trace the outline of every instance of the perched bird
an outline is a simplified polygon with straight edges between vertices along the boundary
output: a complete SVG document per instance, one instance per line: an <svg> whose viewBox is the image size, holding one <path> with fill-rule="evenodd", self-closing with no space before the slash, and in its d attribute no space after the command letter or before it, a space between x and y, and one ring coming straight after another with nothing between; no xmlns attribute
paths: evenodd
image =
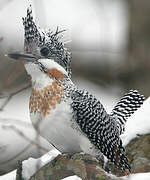
<svg viewBox="0 0 150 180"><path fill-rule="evenodd" d="M124 125L128 117L132 114L143 104L144 96L139 94L138 91L134 90L129 91L117 104L110 115L106 112L102 104L91 94L85 90L80 90L74 85L65 69L55 61L50 59L39 59L39 57L34 54L17 54L13 53L8 55L12 58L24 61L27 72L32 77L32 91L29 104L31 121L35 127L39 124L39 133L61 152L66 153L84 152L97 157L102 153L112 162L118 167L123 170L127 175L130 170L130 167L127 160L120 136L124 129Z"/></svg>
<svg viewBox="0 0 150 180"><path fill-rule="evenodd" d="M112 162L125 172L131 171L125 154L125 150L123 146L120 137L124 130L124 126L127 119L129 117L141 106L144 100L144 96L139 94L138 91L134 90L129 91L117 104L110 115L106 112L102 104L91 94L85 90L79 90L73 83L70 78L71 76L70 61L70 54L66 48L65 48L60 36L62 31L58 31L58 28L55 33L50 31L44 31L37 27L33 19L31 5L27 10L27 16L23 20L25 32L25 50L24 48L25 53L15 53L9 54L10 57L19 60L23 60L26 69L32 80L32 91L29 104L31 120L36 129L38 129L39 133L61 152L66 153L85 152L97 157L102 153Z"/></svg>

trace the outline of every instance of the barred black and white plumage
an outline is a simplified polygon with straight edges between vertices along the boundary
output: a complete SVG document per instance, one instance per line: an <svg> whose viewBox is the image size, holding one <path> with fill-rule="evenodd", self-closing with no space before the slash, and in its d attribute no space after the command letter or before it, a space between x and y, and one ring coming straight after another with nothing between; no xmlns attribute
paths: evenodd
<svg viewBox="0 0 150 180"><path fill-rule="evenodd" d="M117 110L122 106L122 114L125 119L133 113L142 103L144 99L137 91L131 91L121 99L121 100L115 107L112 114L110 115L106 112L102 104L91 94L85 90L80 90L74 85L65 69L56 62L49 59L39 59L36 55L34 60L32 55L27 57L19 55L27 61L25 67L32 80L32 92L30 100L30 115L32 123L36 127L40 117L41 119L39 130L40 135L47 139L52 144L62 153L69 153L84 152L92 155L96 157L101 156L102 152L108 159L125 172L129 172L130 168L128 161L125 155L125 151L120 138L120 129L122 125L119 118ZM124 126L125 120L123 124Z"/></svg>
<svg viewBox="0 0 150 180"><path fill-rule="evenodd" d="M129 167L128 161L125 155L125 150L123 146L122 147L122 142L119 136L119 132L116 121L112 120L105 110L103 106L95 97L84 90L80 90L76 89L73 93L72 95L72 99L73 101L71 106L72 106L74 114L74 116L81 129L84 133L94 145L96 149L100 150L109 160L115 164L121 169L123 170L128 169L130 170L130 165Z"/></svg>
<svg viewBox="0 0 150 180"><path fill-rule="evenodd" d="M111 115L111 117L117 121L117 123L120 133L118 134L122 134L123 133L125 129L124 128L126 122L129 117L142 105L145 98L143 95L139 94L140 93L136 90L131 90L123 96L117 104L112 111L110 115Z"/></svg>
<svg viewBox="0 0 150 180"><path fill-rule="evenodd" d="M130 171L130 167L127 159L125 155L125 150L120 139L120 135L123 131L124 126L127 119L132 114L141 106L145 98L137 92L132 90L123 97L117 104L110 115L106 112L102 104L91 94L85 90L79 90L72 82L70 78L70 58L67 51L66 52L63 44L58 37L59 32L57 29L55 33L50 32L46 33L39 30L33 21L32 10L28 9L27 16L24 20L25 34L25 51L32 54L33 56L17 55L17 60L19 56L26 62L25 67L32 80L32 92L29 103L31 120L34 126L40 125L39 130L40 134L58 149L61 153L70 153L83 152L88 153L94 156L100 155L102 153L112 162L125 172L126 170ZM16 55L11 57L16 58ZM39 118L41 121L39 124Z"/></svg>

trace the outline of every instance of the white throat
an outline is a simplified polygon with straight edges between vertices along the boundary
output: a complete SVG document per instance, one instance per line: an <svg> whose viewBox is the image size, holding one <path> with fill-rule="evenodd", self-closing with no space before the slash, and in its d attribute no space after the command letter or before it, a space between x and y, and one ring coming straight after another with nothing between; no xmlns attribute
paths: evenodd
<svg viewBox="0 0 150 180"><path fill-rule="evenodd" d="M52 79L46 74L40 70L37 66L38 65L32 64L25 64L25 68L28 74L31 76L32 86L33 87L38 90L40 90L47 86L52 84L53 80L54 79Z"/></svg>
<svg viewBox="0 0 150 180"><path fill-rule="evenodd" d="M61 73L64 75L68 76L68 74L65 70L64 68L54 61L50 59L40 59L38 60L39 64L37 63L31 63L25 64L25 66L27 73L31 76L32 80L32 86L34 86L34 88L39 89L43 89L41 88L48 86L49 84L50 86L53 81L54 80L49 77L51 76L48 76L45 72L41 71L39 66L40 66L41 63L47 70L56 69Z"/></svg>

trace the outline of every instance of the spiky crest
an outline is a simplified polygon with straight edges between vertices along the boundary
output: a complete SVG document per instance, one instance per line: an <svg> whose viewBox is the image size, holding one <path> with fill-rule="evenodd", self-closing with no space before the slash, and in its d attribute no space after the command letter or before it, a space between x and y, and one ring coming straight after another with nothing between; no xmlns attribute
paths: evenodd
<svg viewBox="0 0 150 180"><path fill-rule="evenodd" d="M35 54L39 56L39 58L45 58L52 59L65 68L65 69L68 73L69 76L71 76L71 67L70 69L71 59L70 53L66 47L64 46L64 42L62 40L62 33L66 30L62 30L60 31L57 26L57 28L55 32L54 32L50 30L41 30L39 26L38 28L33 19L32 10L31 4L28 9L27 7L27 15L24 19L23 17L24 32L25 30L24 37L24 48L25 52Z"/></svg>

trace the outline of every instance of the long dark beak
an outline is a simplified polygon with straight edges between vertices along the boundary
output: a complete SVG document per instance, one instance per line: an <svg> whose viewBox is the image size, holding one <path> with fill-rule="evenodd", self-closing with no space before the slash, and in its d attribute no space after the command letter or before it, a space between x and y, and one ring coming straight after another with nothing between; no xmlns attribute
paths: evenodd
<svg viewBox="0 0 150 180"><path fill-rule="evenodd" d="M22 53L16 53L18 52L14 53L7 54L7 56L15 60L17 60L21 61L25 63L32 62L36 61L38 59L35 55Z"/></svg>

